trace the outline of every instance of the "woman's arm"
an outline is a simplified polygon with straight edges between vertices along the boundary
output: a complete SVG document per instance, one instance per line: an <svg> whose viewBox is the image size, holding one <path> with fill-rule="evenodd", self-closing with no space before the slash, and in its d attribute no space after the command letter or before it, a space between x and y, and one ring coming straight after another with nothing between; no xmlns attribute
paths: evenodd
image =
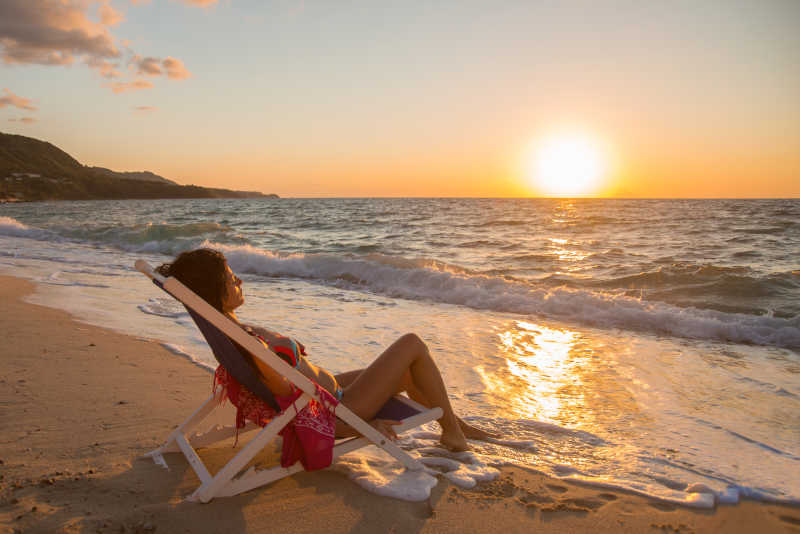
<svg viewBox="0 0 800 534"><path fill-rule="evenodd" d="M292 387L290 382L282 375L278 373L271 367L250 353L250 359L255 366L262 380L274 395L285 397L292 393ZM270 348L259 339L260 342L268 349Z"/></svg>
<svg viewBox="0 0 800 534"><path fill-rule="evenodd" d="M281 345L285 345L289 338L278 333L262 327L253 325L245 324L244 326L263 338L270 345L276 346ZM305 346L297 340L294 340L302 354L305 354Z"/></svg>
<svg viewBox="0 0 800 534"><path fill-rule="evenodd" d="M301 355L305 355L305 349L300 343L295 341L301 354L296 354L298 360L296 367L298 371L324 388L333 395L336 395L338 387L336 379L333 374L321 367L315 365ZM276 347L283 346L291 346L291 339L261 327L256 327L249 325L244 325L252 330L252 332L262 337L268 346Z"/></svg>

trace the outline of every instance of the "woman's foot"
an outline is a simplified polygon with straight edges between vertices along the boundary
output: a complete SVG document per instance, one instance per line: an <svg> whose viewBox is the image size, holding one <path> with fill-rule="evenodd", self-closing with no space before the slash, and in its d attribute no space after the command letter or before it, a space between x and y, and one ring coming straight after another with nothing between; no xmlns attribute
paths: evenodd
<svg viewBox="0 0 800 534"><path fill-rule="evenodd" d="M469 445L463 432L457 426L456 428L447 432L443 431L440 440L441 443L444 447L453 452L462 452L469 449Z"/></svg>
<svg viewBox="0 0 800 534"><path fill-rule="evenodd" d="M482 430L467 423L460 419L459 420L459 426L464 436L468 439L481 440L494 439L498 439L499 436L490 432Z"/></svg>

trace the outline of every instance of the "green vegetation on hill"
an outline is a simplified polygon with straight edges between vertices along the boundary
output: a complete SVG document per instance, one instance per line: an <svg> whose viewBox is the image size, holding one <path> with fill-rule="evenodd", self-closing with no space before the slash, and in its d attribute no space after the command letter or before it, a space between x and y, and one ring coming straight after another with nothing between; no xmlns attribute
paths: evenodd
<svg viewBox="0 0 800 534"><path fill-rule="evenodd" d="M163 183L177 185L176 182L172 181L148 171L134 172L118 172L106 168L93 166L95 167L85 167L94 173L120 179L132 179L144 181L158 182Z"/></svg>
<svg viewBox="0 0 800 534"><path fill-rule="evenodd" d="M0 201L82 200L87 199L144 199L167 198L228 198L277 197L277 195L265 195L258 192L208 188L193 185L183 186L149 172L117 172L102 168L84 166L65 152L50 143L23 136L0 133Z"/></svg>

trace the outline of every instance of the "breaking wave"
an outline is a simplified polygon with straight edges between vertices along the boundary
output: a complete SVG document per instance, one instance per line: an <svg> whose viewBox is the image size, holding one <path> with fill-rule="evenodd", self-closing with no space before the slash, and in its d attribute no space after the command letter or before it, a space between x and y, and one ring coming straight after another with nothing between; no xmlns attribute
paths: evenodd
<svg viewBox="0 0 800 534"><path fill-rule="evenodd" d="M665 303L646 301L636 297L599 291L561 287L545 287L527 282L473 274L456 266L428 259L412 259L375 254L359 257L345 257L326 254L280 254L246 245L236 246L207 242L203 244L223 251L234 270L267 277L291 277L312 280L347 288L366 290L390 297L432 301L500 312L545 316L599 327L627 329L682 337L800 349L800 317L784 318L679 307Z"/></svg>
<svg viewBox="0 0 800 534"><path fill-rule="evenodd" d="M91 224L83 226L53 227L45 229L30 227L10 217L0 217L0 235L50 241L63 240L107 245L129 252L145 252L172 255L184 250L198 246L209 238L224 242L241 243L248 242L245 238L233 232L231 228L216 222L196 222L183 224L159 223L148 222L129 225L101 225Z"/></svg>
<svg viewBox="0 0 800 534"><path fill-rule="evenodd" d="M794 302L786 296L800 289L800 279L796 271L759 275L744 267L678 264L648 272L606 280L588 280L586 284L551 277L538 280L515 278L494 270L481 272L433 259L381 254L372 246L346 251L311 253L279 253L253 246L247 238L221 222L151 223L121 225L33 228L9 217L0 217L0 235L48 241L70 241L104 245L128 252L171 255L203 245L223 250L235 270L260 276L297 278L397 298L430 301L498 312L542 316L602 328L615 328L689 338L800 349L800 315L789 303L776 311L751 306L751 302L736 300L749 297L764 302L773 296L783 303ZM542 261L543 256L529 256L524 259Z"/></svg>

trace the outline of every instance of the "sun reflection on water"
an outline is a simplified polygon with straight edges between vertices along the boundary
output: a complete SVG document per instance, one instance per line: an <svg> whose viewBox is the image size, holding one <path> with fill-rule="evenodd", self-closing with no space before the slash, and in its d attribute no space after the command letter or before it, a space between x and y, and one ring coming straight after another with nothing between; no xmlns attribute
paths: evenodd
<svg viewBox="0 0 800 534"><path fill-rule="evenodd" d="M560 261L567 262L579 262L585 259L590 255L588 252L575 249L566 248L569 243L568 240L559 238L549 238L548 240L551 244L550 246L551 250L550 254L556 256ZM578 268L576 265L571 268Z"/></svg>
<svg viewBox="0 0 800 534"><path fill-rule="evenodd" d="M581 424L591 410L585 393L594 389L591 385L585 384L585 380L592 380L592 351L580 346L580 336L577 332L566 329L556 329L524 321L516 321L513 327L499 333L498 350L505 356L505 367L491 373L479 369L488 391L505 399L509 417L572 425Z"/></svg>
<svg viewBox="0 0 800 534"><path fill-rule="evenodd" d="M501 358L495 364L476 367L489 397L496 399L497 414L508 419L546 422L565 427L603 434L608 431L624 434L634 421L639 425L648 424L647 416L643 414L634 394L637 390L621 368L617 356L625 351L625 341L609 338L602 338L579 331L518 320L503 324L496 332L495 354Z"/></svg>
<svg viewBox="0 0 800 534"><path fill-rule="evenodd" d="M564 420L561 413L582 402L581 378L574 368L577 363L570 355L577 334L569 330L558 330L523 321L516 321L516 328L500 333L500 349L505 353L508 376L490 376L484 373L483 377L489 391L501 395L509 402L508 408L518 417L556 422Z"/></svg>

